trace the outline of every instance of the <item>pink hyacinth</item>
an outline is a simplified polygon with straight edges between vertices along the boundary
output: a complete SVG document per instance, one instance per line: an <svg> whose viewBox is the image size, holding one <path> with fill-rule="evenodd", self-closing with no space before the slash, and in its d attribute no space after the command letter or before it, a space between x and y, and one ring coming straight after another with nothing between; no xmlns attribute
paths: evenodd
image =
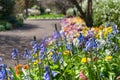
<svg viewBox="0 0 120 80"><path fill-rule="evenodd" d="M85 76L83 71L80 71L80 78L83 80L87 80L87 77Z"/></svg>

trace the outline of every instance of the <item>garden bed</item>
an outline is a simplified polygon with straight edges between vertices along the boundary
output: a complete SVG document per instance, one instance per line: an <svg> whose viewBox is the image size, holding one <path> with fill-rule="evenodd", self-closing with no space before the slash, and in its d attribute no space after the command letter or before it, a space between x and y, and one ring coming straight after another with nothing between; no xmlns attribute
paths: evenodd
<svg viewBox="0 0 120 80"><path fill-rule="evenodd" d="M41 80L92 80L112 80L119 79L120 73L120 68L119 64L120 58L120 53L119 55L120 49L119 50L120 44L120 35L117 33L119 32L116 25L114 24L110 24L109 26L105 25L106 26L100 25L102 26L96 27L88 28L85 23L81 18L77 17L73 18L66 18L61 20L61 22L62 30L60 31L56 30L50 37L44 38L42 39L40 43L37 42L35 36L31 46L34 48L31 50L25 49L23 54L19 54L18 50L14 48L12 52L12 57L16 62L17 64L14 69L10 68L8 71L12 72L11 73L6 75L6 73L1 75L5 75L2 77L0 77L4 80L6 78L13 78L13 80ZM23 57L22 58L27 60L27 64L19 64L19 57ZM1 64L1 68L2 70L0 72L3 73L6 69L6 65Z"/></svg>

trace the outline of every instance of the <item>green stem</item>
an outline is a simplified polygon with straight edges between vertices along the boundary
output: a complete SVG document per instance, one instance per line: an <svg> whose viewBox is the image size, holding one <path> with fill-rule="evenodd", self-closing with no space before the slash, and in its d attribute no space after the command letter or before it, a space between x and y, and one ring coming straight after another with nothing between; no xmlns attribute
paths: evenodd
<svg viewBox="0 0 120 80"><path fill-rule="evenodd" d="M28 71L29 75L31 75L30 70L29 59L28 62L28 69L29 73ZM28 79L29 80L29 76Z"/></svg>
<svg viewBox="0 0 120 80"><path fill-rule="evenodd" d="M39 51L37 51L37 54L38 66L40 77L39 75L39 80L42 80L42 71L39 64Z"/></svg>

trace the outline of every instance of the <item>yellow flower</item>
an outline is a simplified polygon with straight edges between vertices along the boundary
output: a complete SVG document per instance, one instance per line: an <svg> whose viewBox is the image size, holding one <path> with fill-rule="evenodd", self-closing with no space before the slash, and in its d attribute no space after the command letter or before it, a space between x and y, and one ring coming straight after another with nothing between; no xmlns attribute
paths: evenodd
<svg viewBox="0 0 120 80"><path fill-rule="evenodd" d="M82 58L81 62L83 63L90 62L92 60L89 58Z"/></svg>
<svg viewBox="0 0 120 80"><path fill-rule="evenodd" d="M106 27L103 26L100 26L99 29L102 30Z"/></svg>
<svg viewBox="0 0 120 80"><path fill-rule="evenodd" d="M112 56L106 56L105 60L108 61L112 59Z"/></svg>
<svg viewBox="0 0 120 80"><path fill-rule="evenodd" d="M71 51L67 50L62 53L65 55L69 55L71 53L69 52Z"/></svg>
<svg viewBox="0 0 120 80"><path fill-rule="evenodd" d="M75 33L74 37L76 38L77 37L81 34L77 33Z"/></svg>
<svg viewBox="0 0 120 80"><path fill-rule="evenodd" d="M41 60L36 60L34 63L34 65L38 64L40 61Z"/></svg>
<svg viewBox="0 0 120 80"><path fill-rule="evenodd" d="M108 27L107 30L108 33L112 33L112 27Z"/></svg>
<svg viewBox="0 0 120 80"><path fill-rule="evenodd" d="M48 53L51 55L54 53L50 52Z"/></svg>
<svg viewBox="0 0 120 80"><path fill-rule="evenodd" d="M9 76L7 80L10 80L10 78Z"/></svg>
<svg viewBox="0 0 120 80"><path fill-rule="evenodd" d="M101 37L99 36L101 35L97 34L94 36L98 39Z"/></svg>
<svg viewBox="0 0 120 80"><path fill-rule="evenodd" d="M105 37L106 37L108 33L105 31L103 33L104 38Z"/></svg>

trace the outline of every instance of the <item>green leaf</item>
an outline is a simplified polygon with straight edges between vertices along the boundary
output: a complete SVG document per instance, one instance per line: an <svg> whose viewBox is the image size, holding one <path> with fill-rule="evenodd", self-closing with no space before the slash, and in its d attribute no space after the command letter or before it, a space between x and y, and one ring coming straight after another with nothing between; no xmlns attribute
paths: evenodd
<svg viewBox="0 0 120 80"><path fill-rule="evenodd" d="M22 80L18 77L17 77L15 72L10 66L9 68L12 73L13 73L14 79L15 80Z"/></svg>

